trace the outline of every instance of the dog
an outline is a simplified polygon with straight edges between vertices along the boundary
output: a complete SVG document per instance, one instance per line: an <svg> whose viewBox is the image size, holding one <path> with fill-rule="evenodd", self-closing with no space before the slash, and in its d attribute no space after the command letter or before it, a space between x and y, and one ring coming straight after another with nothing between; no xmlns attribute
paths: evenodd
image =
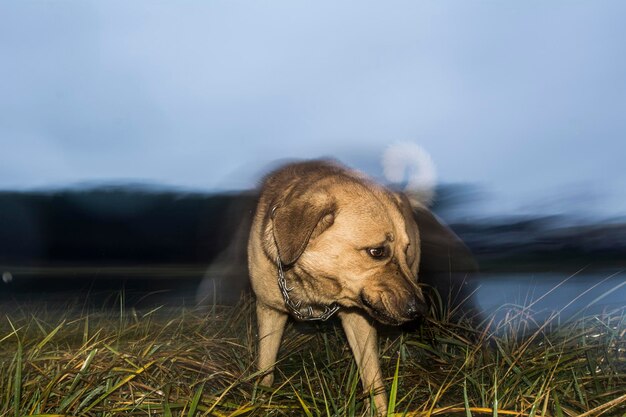
<svg viewBox="0 0 626 417"><path fill-rule="evenodd" d="M373 394L377 411L384 415L387 405L378 359L375 321L398 324L424 312L424 290L437 302L429 304L429 314L443 314L469 316L479 311L473 299L478 266L471 252L458 236L431 211L428 205L433 196L434 180L432 161L412 143L391 146L382 158L386 180L396 184L406 180L407 185L402 191L378 185L363 175L332 161L317 161L290 164L268 175L261 190L231 196L228 203L210 214L222 227L219 235L229 239L208 267L196 295L197 303L205 306L234 305L253 288L256 294L260 345L257 366L264 375L260 383L272 385L274 366L288 315L300 320L325 320L334 315L340 316L360 371L364 389ZM356 249L350 246L348 238L365 239ZM401 328L411 332L414 321ZM366 262L373 266L371 272L364 271ZM383 230L385 225L392 225L393 231ZM398 266L387 265L395 258ZM350 258L340 252L350 252ZM381 281L391 275L389 282Z"/></svg>
<svg viewBox="0 0 626 417"><path fill-rule="evenodd" d="M419 228L414 218L414 211L418 203L373 181L361 173L343 166L335 161L318 160L289 164L269 174L263 182L248 241L248 262L250 281L255 294L259 344L258 370L265 373L260 383L268 386L272 384L274 367L286 322L290 315L300 320L325 320L335 314L339 317L358 367L364 390L372 394L377 413L386 414L387 399L378 358L377 333L373 320L389 325L401 325L427 312L426 300L417 279L421 256Z"/></svg>

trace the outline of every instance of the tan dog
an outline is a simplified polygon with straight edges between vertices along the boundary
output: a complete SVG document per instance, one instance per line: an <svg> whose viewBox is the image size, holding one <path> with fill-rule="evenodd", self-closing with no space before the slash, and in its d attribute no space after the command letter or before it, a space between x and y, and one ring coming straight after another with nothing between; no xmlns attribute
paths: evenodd
<svg viewBox="0 0 626 417"><path fill-rule="evenodd" d="M378 358L377 333L370 317L387 324L400 324L412 319L425 311L424 298L416 281L420 256L420 238L410 202L404 195L390 191L356 172L328 160L289 164L265 177L252 226L248 246L249 272L253 289L256 295L259 332L258 370L267 372L261 382L271 386L277 354L288 315L304 320L325 320L337 311L358 366L364 389L373 394L377 412L386 413L387 401Z"/></svg>

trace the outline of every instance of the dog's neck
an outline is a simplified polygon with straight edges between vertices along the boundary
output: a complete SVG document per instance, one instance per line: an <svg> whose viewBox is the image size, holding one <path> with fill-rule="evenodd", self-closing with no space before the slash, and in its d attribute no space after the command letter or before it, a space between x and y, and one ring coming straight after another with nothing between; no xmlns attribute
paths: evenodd
<svg viewBox="0 0 626 417"><path fill-rule="evenodd" d="M285 305L292 315L299 320L306 321L326 321L336 313L339 308L338 303L333 303L330 305L325 305L313 307L312 305L304 303L300 300L295 299L292 295L294 287L287 284L285 270L278 255L276 261L277 265L278 285L284 300ZM322 306L322 312L314 311L320 309Z"/></svg>

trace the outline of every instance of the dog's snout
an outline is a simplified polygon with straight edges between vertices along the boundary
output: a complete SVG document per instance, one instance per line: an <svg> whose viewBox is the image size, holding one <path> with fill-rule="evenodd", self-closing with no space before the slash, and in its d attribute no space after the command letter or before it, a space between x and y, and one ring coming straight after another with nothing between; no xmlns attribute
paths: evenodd
<svg viewBox="0 0 626 417"><path fill-rule="evenodd" d="M361 290L359 296L361 305L368 310L373 317L384 323L397 325L426 315L428 310L427 306L420 292L403 291L399 292L390 290L371 293Z"/></svg>
<svg viewBox="0 0 626 417"><path fill-rule="evenodd" d="M406 310L405 310L407 318L414 319L418 317L425 315L427 311L427 307L423 301L417 297L412 297L409 301L406 306Z"/></svg>

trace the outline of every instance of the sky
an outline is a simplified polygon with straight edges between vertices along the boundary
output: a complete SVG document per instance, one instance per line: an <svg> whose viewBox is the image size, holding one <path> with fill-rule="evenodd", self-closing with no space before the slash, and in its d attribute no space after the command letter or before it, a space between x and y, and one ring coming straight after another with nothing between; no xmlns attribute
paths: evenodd
<svg viewBox="0 0 626 417"><path fill-rule="evenodd" d="M82 183L137 182L204 190L253 188L261 174L277 160L330 156L380 178L380 159L385 148L397 141L414 141L431 153L441 182L479 185L487 197L480 210L484 213L573 212L607 216L626 215L626 109L626 2L620 1L334 1L168 1L6 0L0 2L0 190L23 190L71 186Z"/></svg>

